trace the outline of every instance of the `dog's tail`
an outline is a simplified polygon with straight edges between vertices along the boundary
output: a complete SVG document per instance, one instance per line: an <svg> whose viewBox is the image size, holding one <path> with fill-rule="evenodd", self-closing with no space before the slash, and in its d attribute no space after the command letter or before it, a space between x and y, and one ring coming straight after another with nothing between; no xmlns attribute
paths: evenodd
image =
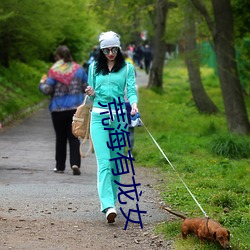
<svg viewBox="0 0 250 250"><path fill-rule="evenodd" d="M172 214L185 220L187 217L185 215L177 213L178 212L174 212L170 209L166 207L162 206L162 208Z"/></svg>

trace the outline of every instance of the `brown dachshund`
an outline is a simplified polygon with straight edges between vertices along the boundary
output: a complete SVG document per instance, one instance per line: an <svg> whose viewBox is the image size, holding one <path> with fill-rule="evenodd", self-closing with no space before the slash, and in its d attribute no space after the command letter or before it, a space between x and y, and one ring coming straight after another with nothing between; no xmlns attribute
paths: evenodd
<svg viewBox="0 0 250 250"><path fill-rule="evenodd" d="M230 233L227 229L222 227L222 226L219 222L212 220L209 218L187 218L187 217L183 215L173 211L165 207L162 208L164 209L170 213L183 219L183 222L181 228L182 233L182 237L187 240L187 235L190 234L196 235L201 241L207 240L210 241L215 241L219 243L224 249L231 249L229 242L230 238Z"/></svg>

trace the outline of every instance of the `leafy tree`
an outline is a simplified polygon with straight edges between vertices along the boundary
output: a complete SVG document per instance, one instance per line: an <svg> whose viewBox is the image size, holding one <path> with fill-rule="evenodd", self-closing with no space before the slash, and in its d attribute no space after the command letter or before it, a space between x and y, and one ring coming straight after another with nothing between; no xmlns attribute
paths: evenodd
<svg viewBox="0 0 250 250"><path fill-rule="evenodd" d="M154 51L154 55L152 65L150 72L148 87L156 87L160 89L162 89L163 83L162 79L163 73L163 68L165 59L166 47L166 43L164 39L165 32L166 28L166 25L167 15L170 8L177 7L176 3L172 2L170 2L167 0L157 0L156 3L155 27L154 43L153 45Z"/></svg>
<svg viewBox="0 0 250 250"><path fill-rule="evenodd" d="M43 0L32 1L32 0L19 1L15 0L2 0L0 3L0 10L2 13L2 17L0 20L0 64L8 67L11 59L17 59L26 62L38 59L48 60L51 54L58 45L64 43L72 49L73 55L78 59L82 59L84 50L88 49L95 37L95 19L89 16L94 12L87 10L89 1L82 0L70 2L66 2L62 0L53 1Z"/></svg>
<svg viewBox="0 0 250 250"><path fill-rule="evenodd" d="M0 50L4 55L1 59L2 64L8 67L10 59L14 58L19 60L26 61L36 55L38 50L43 51L45 46L50 47L55 39L56 33L56 28L53 36L48 32L49 22L46 26L46 23L48 19L44 19L45 13L49 15L49 13L45 12L46 9L50 10L50 7L45 8L41 1L38 0L36 4L37 7L34 11L34 2L29 0L25 1L26 2L11 0L4 0L0 3L3 13L12 13L8 18L0 22Z"/></svg>
<svg viewBox="0 0 250 250"><path fill-rule="evenodd" d="M250 1L246 0L233 0L232 2L232 6L234 18L234 27L236 39L237 55L238 67L240 76L241 84L244 88L245 94L250 95L250 81L249 83L250 75L250 20L250 13L247 11L250 7Z"/></svg>
<svg viewBox="0 0 250 250"><path fill-rule="evenodd" d="M184 48L186 57L186 61L191 89L192 95L197 108L198 108L199 112L211 114L212 113L217 113L218 109L208 96L202 83L200 72L200 57L199 53L197 49L196 38L196 23L195 25L196 18L194 8L189 1L185 6L185 21L184 36L185 44Z"/></svg>
<svg viewBox="0 0 250 250"><path fill-rule="evenodd" d="M166 28L165 32L164 37L165 42L169 44L179 44L181 40L182 42L184 31L184 20L185 18L183 8L184 4L182 3L183 1L186 2L186 0L180 0L175 2L177 3L177 8L171 8L171 9L168 13L166 23Z"/></svg>
<svg viewBox="0 0 250 250"><path fill-rule="evenodd" d="M232 9L234 18L235 28L235 34L236 38L241 38L241 39L245 37L250 36L250 14L248 10L250 9L250 1L248 0L232 0Z"/></svg>
<svg viewBox="0 0 250 250"><path fill-rule="evenodd" d="M142 42L140 36L141 31L145 30L145 25L147 28L148 34L151 38L152 33L152 23L154 12L154 0L143 0L139 1L129 0L112 0L108 1L104 0L94 0L92 5L97 16L98 23L102 24L102 31L111 30L116 32L121 35L122 46L125 47L128 43L134 42L138 44Z"/></svg>
<svg viewBox="0 0 250 250"><path fill-rule="evenodd" d="M250 134L250 125L244 100L243 92L240 83L236 61L236 58L233 27L233 15L230 0L211 0L212 4L214 16L212 17L203 3L199 0L191 0L194 5L197 9L204 17L212 35L214 44L218 68L219 79L221 86L226 116L228 128L229 131L239 134Z"/></svg>
<svg viewBox="0 0 250 250"><path fill-rule="evenodd" d="M62 12L61 15L65 17L61 25L60 32L61 30L61 36L58 37L58 42L61 44L66 44L70 49L73 55L74 59L79 61L88 56L89 52L96 43L96 39L97 33L95 27L98 27L95 20L95 15L89 5L85 0L69 2L66 2L62 0L64 4L64 8L60 8ZM62 6L60 2L60 6Z"/></svg>

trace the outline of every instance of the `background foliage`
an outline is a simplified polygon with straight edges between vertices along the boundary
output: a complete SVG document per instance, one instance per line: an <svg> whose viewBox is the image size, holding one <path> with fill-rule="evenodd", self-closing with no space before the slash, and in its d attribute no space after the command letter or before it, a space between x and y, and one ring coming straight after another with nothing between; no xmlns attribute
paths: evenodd
<svg viewBox="0 0 250 250"><path fill-rule="evenodd" d="M175 169L173 169L154 143L144 127L135 128L135 149L133 153L136 165L158 168L161 178L157 187L165 204L175 210L183 213L190 217L200 217L204 215L186 189L180 179L184 181L208 215L219 222L231 231L231 242L233 250L246 250L250 247L249 243L250 217L249 209L250 201L249 193L250 149L250 138L227 133L218 79L211 68L205 66L201 68L202 76L206 90L221 111L218 115L200 115L192 101L192 97L188 82L187 70L182 60L176 59L168 62L164 70L164 94L159 94L151 90L144 88L139 89L140 100L139 104L142 120ZM189 241L181 240L180 232L181 219L174 216L174 222L165 222L156 226L156 232L165 235L166 239L175 239L175 249L189 250L194 249L212 250L221 249L214 244L209 243L201 247L199 241L191 236ZM250 100L247 99L248 112L250 107Z"/></svg>
<svg viewBox="0 0 250 250"><path fill-rule="evenodd" d="M60 44L67 44L70 48L76 60L81 60L86 52L91 49L96 39L96 31L91 27L96 26L95 15L92 10L88 5L89 1L82 0L76 1L66 1L60 0L56 1L40 0L36 0L34 9L34 1L28 0L24 1L10 0L2 0L0 3L0 12L2 16L0 20L0 53L2 62L6 67L11 59L20 60L27 63L35 59L39 59L47 61L52 58L51 56L55 48Z"/></svg>

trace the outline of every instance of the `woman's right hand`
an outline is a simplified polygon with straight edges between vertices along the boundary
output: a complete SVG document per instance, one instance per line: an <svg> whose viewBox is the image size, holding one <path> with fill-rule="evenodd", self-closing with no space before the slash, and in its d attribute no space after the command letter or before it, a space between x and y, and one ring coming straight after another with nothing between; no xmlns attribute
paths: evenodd
<svg viewBox="0 0 250 250"><path fill-rule="evenodd" d="M136 102L135 104L134 102L131 106L131 115L134 116L138 111L139 113L137 106Z"/></svg>
<svg viewBox="0 0 250 250"><path fill-rule="evenodd" d="M88 86L85 91L88 96L90 96L94 97L95 96L95 92L93 88L90 86Z"/></svg>

